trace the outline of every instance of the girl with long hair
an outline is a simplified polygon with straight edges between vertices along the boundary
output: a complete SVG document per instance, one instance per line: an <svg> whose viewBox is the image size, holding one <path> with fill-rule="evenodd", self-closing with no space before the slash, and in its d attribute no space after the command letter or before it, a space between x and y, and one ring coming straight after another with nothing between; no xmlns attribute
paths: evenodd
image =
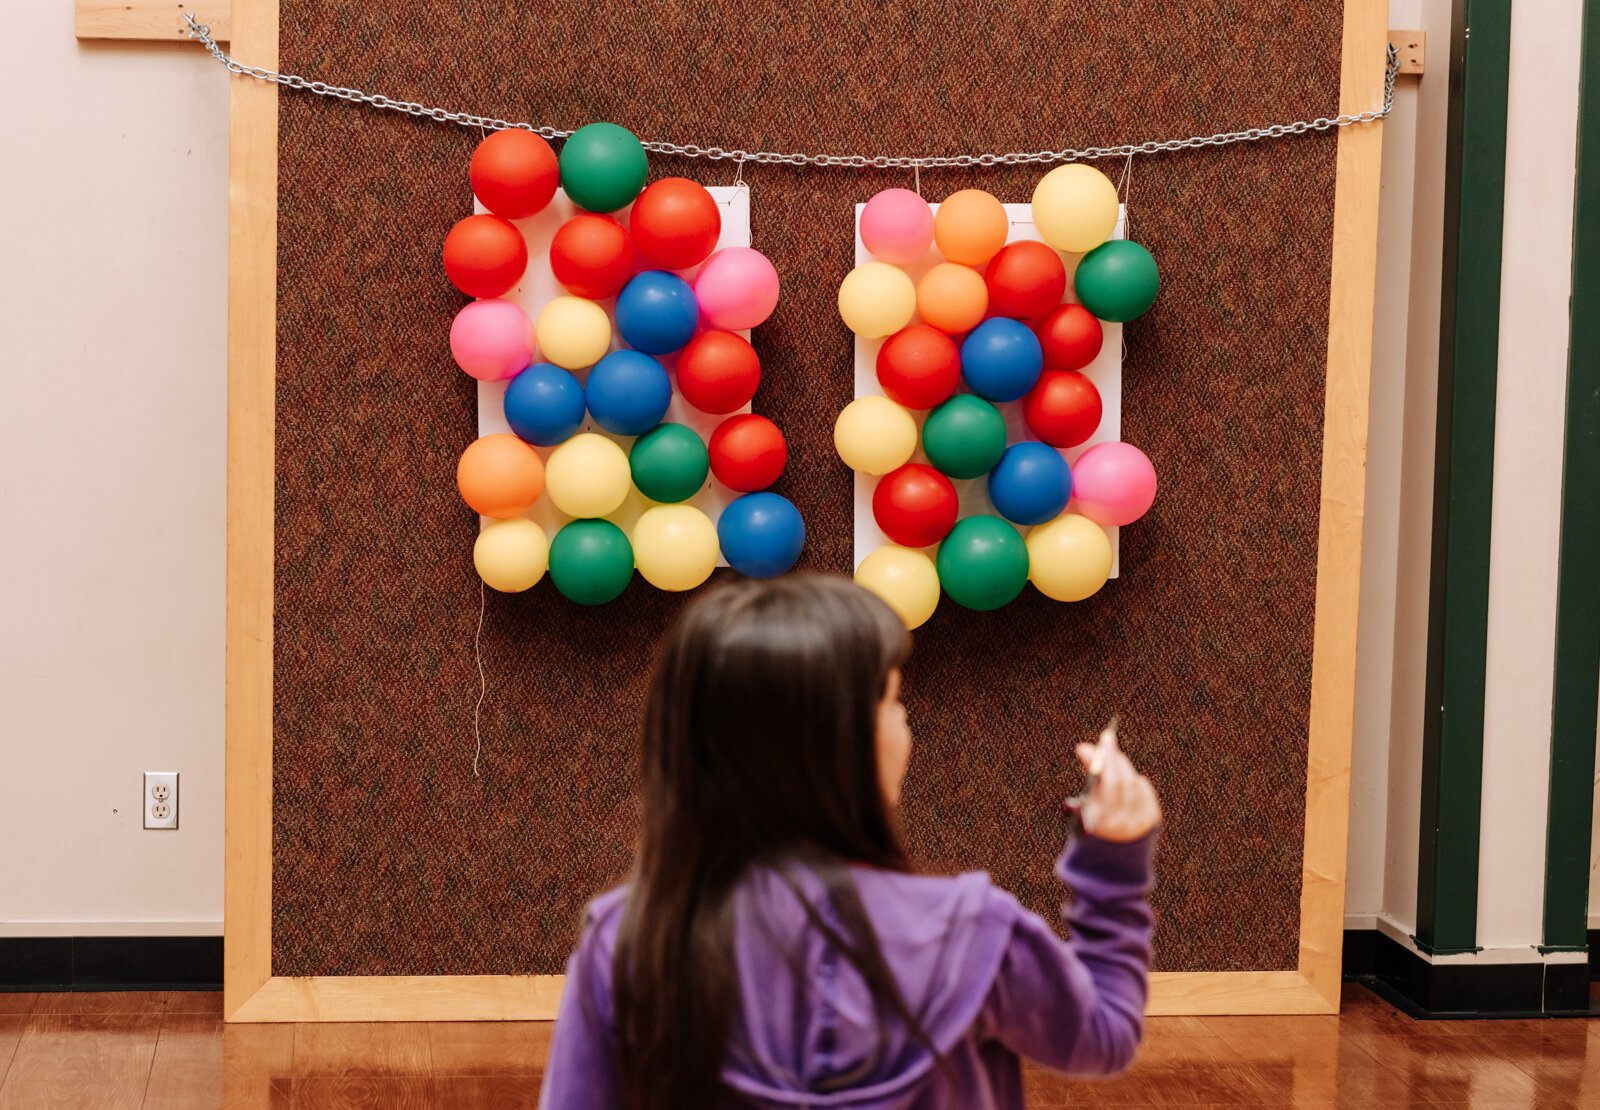
<svg viewBox="0 0 1600 1110"><path fill-rule="evenodd" d="M874 595L842 579L794 576L719 588L690 606L666 640L646 708L642 750L642 837L630 882L593 902L573 958L545 1075L542 1105L550 1109L622 1107L637 1110L763 1107L905 1110L1022 1107L1021 1056L1067 1072L1107 1075L1129 1065L1142 1034L1153 919L1147 900L1159 809L1152 786L1117 749L1111 732L1076 750L1096 781L1056 872L1075 894L1066 914L1070 943L979 872L940 878L914 873L900 838L897 809L912 739L899 692L910 638L894 613Z"/></svg>

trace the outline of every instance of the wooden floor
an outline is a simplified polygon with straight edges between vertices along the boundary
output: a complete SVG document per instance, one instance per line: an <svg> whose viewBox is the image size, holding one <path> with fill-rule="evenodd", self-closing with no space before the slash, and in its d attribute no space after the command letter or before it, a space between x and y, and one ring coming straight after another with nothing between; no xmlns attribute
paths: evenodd
<svg viewBox="0 0 1600 1110"><path fill-rule="evenodd" d="M223 1025L217 993L0 994L0 1110L235 1108L433 1108L500 1110L535 1106L550 1026L532 1023L444 1023L270 1026ZM1362 988L1347 986L1344 1010L1337 1018L1153 1018L1139 1060L1127 1075L1110 1081L1076 1082L1039 1072L1029 1073L1030 1106L1348 1106L1379 1110L1400 1106L1517 1107L1600 1107L1600 1022L1585 1020L1413 1022Z"/></svg>

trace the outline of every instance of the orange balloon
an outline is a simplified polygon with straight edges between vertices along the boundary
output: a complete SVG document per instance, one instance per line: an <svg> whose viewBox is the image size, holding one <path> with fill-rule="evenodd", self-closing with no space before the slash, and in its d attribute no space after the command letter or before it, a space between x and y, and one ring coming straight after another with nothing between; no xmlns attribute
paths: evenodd
<svg viewBox="0 0 1600 1110"><path fill-rule="evenodd" d="M957 191L941 203L935 216L935 242L946 260L970 266L980 266L988 262L1005 244L1009 230L1009 222L1003 205L990 193L975 188Z"/></svg>
<svg viewBox="0 0 1600 1110"><path fill-rule="evenodd" d="M500 433L482 437L469 445L459 461L457 475L458 488L465 502L479 514L499 519L518 517L534 505L544 489L544 463L533 447L512 434Z"/></svg>
<svg viewBox="0 0 1600 1110"><path fill-rule="evenodd" d="M973 267L946 261L936 265L926 273L916 286L917 310L923 322L947 334L962 334L974 328L983 318L988 306L988 292L985 280Z"/></svg>

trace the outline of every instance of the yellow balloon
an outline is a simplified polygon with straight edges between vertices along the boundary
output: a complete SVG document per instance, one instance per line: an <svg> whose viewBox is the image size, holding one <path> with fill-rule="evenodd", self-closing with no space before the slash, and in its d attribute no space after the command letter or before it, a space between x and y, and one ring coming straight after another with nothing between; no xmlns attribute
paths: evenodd
<svg viewBox="0 0 1600 1110"><path fill-rule="evenodd" d="M1090 166L1075 162L1052 170L1039 181L1032 198L1032 212L1036 229L1047 244L1063 252L1084 253L1106 241L1115 229L1119 205L1116 187L1106 175Z"/></svg>
<svg viewBox="0 0 1600 1110"><path fill-rule="evenodd" d="M1113 554L1109 537L1101 526L1083 516L1068 513L1033 529L1027 537L1030 579L1041 592L1054 600L1068 602L1081 601L1096 593L1108 580L1112 568Z"/></svg>
<svg viewBox="0 0 1600 1110"><path fill-rule="evenodd" d="M658 589L675 592L693 589L705 582L716 566L719 550L716 528L704 513L690 505L674 504L654 506L643 513L634 528L632 539L636 566L643 578Z"/></svg>
<svg viewBox="0 0 1600 1110"><path fill-rule="evenodd" d="M491 523L481 531L474 545L474 565L483 581L491 588L501 592L514 593L525 591L541 580L547 570L549 545L545 533L534 521L524 518L512 518Z"/></svg>
<svg viewBox="0 0 1600 1110"><path fill-rule="evenodd" d="M611 324L605 310L595 302L572 296L560 296L551 301L540 311L535 324L536 342L543 359L556 365L571 370L586 368L598 362L608 351L611 339Z"/></svg>
<svg viewBox="0 0 1600 1110"><path fill-rule="evenodd" d="M596 433L583 433L574 436L555 448L545 464L545 484L548 495L558 509L571 516L581 518L602 517L614 511L622 504L630 489L631 474L627 455L617 443Z"/></svg>
<svg viewBox="0 0 1600 1110"><path fill-rule="evenodd" d="M841 315L848 327L862 338L881 338L898 331L910 323L916 308L915 286L905 272L885 262L875 261L859 266L847 275L839 290L838 303Z"/></svg>
<svg viewBox="0 0 1600 1110"><path fill-rule="evenodd" d="M908 629L915 629L927 621L935 611L940 597L940 585L934 562L923 552L894 545L884 545L871 552L856 570L855 581L881 598L898 614Z"/></svg>
<svg viewBox="0 0 1600 1110"><path fill-rule="evenodd" d="M917 445L918 431L914 417L908 410L883 396L864 396L853 401L840 412L834 431L834 442L841 459L852 469L868 475L878 476L886 474L904 464L910 459Z"/></svg>

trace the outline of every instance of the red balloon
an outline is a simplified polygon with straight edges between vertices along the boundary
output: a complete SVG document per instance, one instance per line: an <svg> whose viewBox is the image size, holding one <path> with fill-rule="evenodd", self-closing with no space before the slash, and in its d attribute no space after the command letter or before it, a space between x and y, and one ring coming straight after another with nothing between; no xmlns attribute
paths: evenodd
<svg viewBox="0 0 1600 1110"><path fill-rule="evenodd" d="M552 238L549 257L553 275L568 291L577 296L597 300L616 296L635 273L632 245L628 231L611 216L582 212L563 223Z"/></svg>
<svg viewBox="0 0 1600 1110"><path fill-rule="evenodd" d="M1099 353L1104 338L1101 322L1080 304L1064 304L1054 310L1040 322L1036 330L1042 347L1046 370L1080 370L1090 364Z"/></svg>
<svg viewBox="0 0 1600 1110"><path fill-rule="evenodd" d="M655 268L670 270L686 269L705 261L716 247L721 228L720 208L705 188L693 181L676 177L658 180L645 188L636 199L630 217L630 225L639 256Z"/></svg>
<svg viewBox="0 0 1600 1110"><path fill-rule="evenodd" d="M520 231L507 220L495 215L477 214L462 219L448 233L443 246L443 264L450 281L464 293L477 298L496 298L508 292L523 276L528 264L527 246Z"/></svg>
<svg viewBox="0 0 1600 1110"><path fill-rule="evenodd" d="M948 334L929 326L919 324L909 326L893 334L881 345L876 364L877 376L886 395L893 401L909 408L926 409L939 405L953 394L960 380L960 358L958 346Z"/></svg>
<svg viewBox="0 0 1600 1110"><path fill-rule="evenodd" d="M1061 302L1066 286L1065 268L1057 252L1045 244L1033 241L1019 241L1003 247L988 264L985 279L989 292L989 311L991 315L1021 318L1039 316Z"/></svg>
<svg viewBox="0 0 1600 1110"><path fill-rule="evenodd" d="M524 218L543 210L553 197L559 178L558 160L549 145L541 136L519 129L506 129L491 134L478 145L471 159L469 177L473 193L492 213L510 219Z"/></svg>
<svg viewBox="0 0 1600 1110"><path fill-rule="evenodd" d="M873 513L879 528L893 543L912 548L924 547L940 542L955 525L958 513L958 499L954 486L948 477L926 464L909 463L886 475L879 482L873 496Z"/></svg>
<svg viewBox="0 0 1600 1110"><path fill-rule="evenodd" d="M1028 428L1043 442L1058 448L1074 447L1088 440L1098 427L1102 417L1102 399L1094 383L1077 371L1047 371L1024 399L1024 417Z"/></svg>
<svg viewBox="0 0 1600 1110"><path fill-rule="evenodd" d="M781 431L770 419L754 414L740 414L723 421L712 433L708 446L711 471L718 481L732 490L743 492L756 492L769 486L779 477L786 463L787 455L786 442Z"/></svg>
<svg viewBox="0 0 1600 1110"><path fill-rule="evenodd" d="M714 414L731 413L750 403L760 383L760 360L750 343L737 333L709 329L694 337L679 354L676 368L679 391L688 403L703 412Z"/></svg>

